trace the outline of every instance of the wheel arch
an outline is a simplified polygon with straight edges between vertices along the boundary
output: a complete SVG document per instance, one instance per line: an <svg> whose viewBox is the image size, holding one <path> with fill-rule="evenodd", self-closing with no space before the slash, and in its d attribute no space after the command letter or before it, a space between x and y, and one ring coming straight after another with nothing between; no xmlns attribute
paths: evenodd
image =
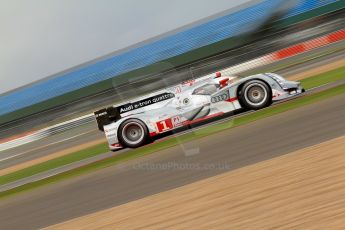
<svg viewBox="0 0 345 230"><path fill-rule="evenodd" d="M250 78L252 79L248 79L242 82L237 86L236 91L236 95L237 97L241 96L239 94L245 84L250 81L255 81L255 80L263 82L269 89L272 95L272 88L269 83L269 82L264 79L260 78Z"/></svg>

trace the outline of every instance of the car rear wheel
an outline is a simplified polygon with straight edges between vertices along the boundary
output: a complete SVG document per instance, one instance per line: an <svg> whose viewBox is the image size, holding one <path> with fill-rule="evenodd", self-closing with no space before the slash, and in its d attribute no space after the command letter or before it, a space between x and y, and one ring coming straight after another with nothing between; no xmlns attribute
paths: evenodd
<svg viewBox="0 0 345 230"><path fill-rule="evenodd" d="M272 102L272 96L271 90L267 84L261 81L257 80L253 80L245 83L241 89L239 97L239 99L241 103L245 108L250 109L256 110L269 106Z"/></svg>
<svg viewBox="0 0 345 230"><path fill-rule="evenodd" d="M119 128L119 139L122 144L127 147L134 148L139 147L147 143L148 139L148 131L147 127L144 122L141 121L137 119L128 119L121 124Z"/></svg>

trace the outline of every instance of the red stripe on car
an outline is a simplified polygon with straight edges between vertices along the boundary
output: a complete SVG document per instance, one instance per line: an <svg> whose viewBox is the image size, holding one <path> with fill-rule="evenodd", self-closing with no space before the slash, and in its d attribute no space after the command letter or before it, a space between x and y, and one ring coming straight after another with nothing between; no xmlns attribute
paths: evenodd
<svg viewBox="0 0 345 230"><path fill-rule="evenodd" d="M230 98L225 101L229 102L232 102L238 100L238 98L234 97L236 98Z"/></svg>
<svg viewBox="0 0 345 230"><path fill-rule="evenodd" d="M157 135L157 132L150 132L149 136L150 134L150 137L153 137Z"/></svg>

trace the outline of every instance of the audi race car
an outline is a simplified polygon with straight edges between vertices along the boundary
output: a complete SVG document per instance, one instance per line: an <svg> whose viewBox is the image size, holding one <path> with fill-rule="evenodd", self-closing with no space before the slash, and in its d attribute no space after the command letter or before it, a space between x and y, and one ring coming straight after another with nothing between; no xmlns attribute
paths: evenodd
<svg viewBox="0 0 345 230"><path fill-rule="evenodd" d="M299 82L289 81L279 75L272 73L258 74L243 78L223 76L218 71L215 75L188 81L180 84L122 104L116 105L99 110L94 113L99 129L104 132L111 150L116 150L124 147L135 148L150 142L154 136L183 127L188 127L193 124L212 118L226 114L239 109L256 110L269 106L272 102L292 97L305 91Z"/></svg>

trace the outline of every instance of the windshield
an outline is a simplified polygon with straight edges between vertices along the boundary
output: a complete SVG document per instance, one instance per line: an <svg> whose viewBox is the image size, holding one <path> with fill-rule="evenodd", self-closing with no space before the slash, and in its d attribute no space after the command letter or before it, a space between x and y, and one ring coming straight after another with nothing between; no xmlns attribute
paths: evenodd
<svg viewBox="0 0 345 230"><path fill-rule="evenodd" d="M192 94L195 95L210 95L218 91L219 85L217 84L207 84L205 85L204 85L195 89Z"/></svg>

